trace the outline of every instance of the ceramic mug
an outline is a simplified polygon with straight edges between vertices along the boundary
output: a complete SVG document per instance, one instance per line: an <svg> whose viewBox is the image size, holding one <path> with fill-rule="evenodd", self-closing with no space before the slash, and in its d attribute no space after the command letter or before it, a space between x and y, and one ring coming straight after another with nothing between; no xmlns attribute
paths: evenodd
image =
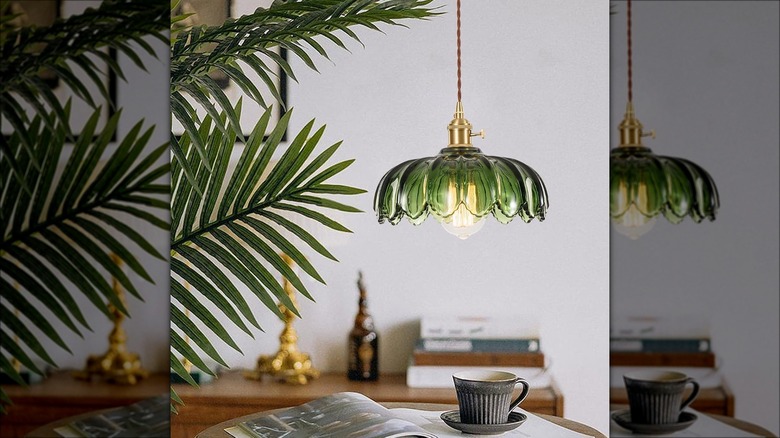
<svg viewBox="0 0 780 438"><path fill-rule="evenodd" d="M678 422L681 411L685 408L695 399L699 392L699 383L682 373L670 371L640 371L629 373L623 376L628 396L631 419L632 423L643 424L672 424ZM690 395L683 402L682 399L685 388L688 383L693 384L693 389Z"/></svg>
<svg viewBox="0 0 780 438"><path fill-rule="evenodd" d="M460 419L461 423L476 424L502 424L508 422L509 413L527 397L531 386L527 381L509 372L495 371L467 371L454 374L453 378L458 399ZM512 400L512 393L518 384L522 385L523 389L518 397Z"/></svg>

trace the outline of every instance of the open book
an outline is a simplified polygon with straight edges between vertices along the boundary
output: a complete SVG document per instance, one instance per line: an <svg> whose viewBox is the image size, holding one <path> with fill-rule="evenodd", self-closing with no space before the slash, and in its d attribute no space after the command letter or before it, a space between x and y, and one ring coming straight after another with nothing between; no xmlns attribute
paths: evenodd
<svg viewBox="0 0 780 438"><path fill-rule="evenodd" d="M55 431L59 436L73 438L93 437L97 438L114 437L170 437L170 405L168 395L146 399L130 405L118 407L87 418L83 418L73 421L66 425L55 429Z"/></svg>
<svg viewBox="0 0 780 438"><path fill-rule="evenodd" d="M317 437L364 438L420 437L429 438L463 438L463 433L448 427L439 417L441 412L406 409L388 409L359 393L344 392L330 395L299 406L268 414L258 413L256 417L242 422L224 430L235 438L313 438ZM525 413L529 417L519 428L505 433L504 437L582 438L586 436L561 427L532 414Z"/></svg>

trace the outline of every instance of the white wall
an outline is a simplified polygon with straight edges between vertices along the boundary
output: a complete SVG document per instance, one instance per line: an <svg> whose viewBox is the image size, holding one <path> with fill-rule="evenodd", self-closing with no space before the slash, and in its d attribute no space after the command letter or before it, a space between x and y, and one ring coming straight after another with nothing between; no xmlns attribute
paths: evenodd
<svg viewBox="0 0 780 438"><path fill-rule="evenodd" d="M381 372L404 372L418 329L417 320L423 315L438 313L495 315L508 318L532 315L541 322L543 351L553 360L553 373L564 394L566 416L605 431L608 425L608 219L608 50L609 2L525 1L494 1L487 2L465 1L463 7L463 99L467 117L477 130L485 128L488 139L475 141L488 154L515 157L537 169L547 185L551 205L546 222L525 224L519 219L504 227L491 219L481 232L464 242L452 237L431 219L418 228L405 221L397 226L379 225L372 211L373 192L382 174L403 160L436 154L447 142L446 128L456 103L454 2L438 2L448 14L423 22L407 22L411 29L382 27L388 35L360 30L366 48L351 42L352 55L329 44L332 63L318 58L319 74L309 70L300 62L292 62L300 83L289 86L295 130L312 118L328 125L322 146L345 139L336 159L357 158L356 163L337 181L368 189L369 193L349 200L367 213L338 216L354 233L332 249L340 264L312 257L329 286L308 283L318 303L301 302L303 320L297 323L302 349L312 354L316 366L324 370L346 372L346 338L357 308L356 274L360 268L364 272L370 303L381 337L380 362ZM257 355L275 352L280 324L265 310L258 318L268 333L253 341L240 333L235 334L247 356L224 350L224 357L236 367L253 367Z"/></svg>
<svg viewBox="0 0 780 438"><path fill-rule="evenodd" d="M778 435L778 260L778 10L779 2L722 1L660 2L634 2L634 97L636 114L647 129L656 129L657 139L645 143L657 153L690 159L708 170L718 186L722 204L716 221L696 225L689 219L677 226L660 219L653 230L635 242L612 232L612 315L645 314L703 314L711 320L713 350L722 362L722 372L735 395L736 417L762 425ZM621 4L612 20L612 128L620 122L625 106L625 7Z"/></svg>
<svg viewBox="0 0 780 438"><path fill-rule="evenodd" d="M125 320L123 324L128 336L127 346L129 351L139 353L144 368L156 372L168 372L169 366L169 264L147 254L121 234L115 233L115 237L128 246L153 279L155 284L149 283L125 266L125 272L144 298L144 303L127 293L127 303L131 318ZM168 99L169 79L169 46L158 39L147 38L148 42L155 48L157 59L138 49L139 56L144 60L148 73L141 70L127 57L119 53L118 60L128 81L117 80L117 105L124 110L118 126L117 137L120 141L137 122L144 119L144 129L157 125L147 144L147 150L151 151L168 141L170 116ZM60 334L73 351L72 355L46 340L44 345L60 368L84 368L88 355L104 353L108 347L107 337L113 326L83 295L77 294L76 301L93 329L93 333L85 330L84 340L68 330L61 330ZM146 237L159 253L166 257L169 253L170 243L169 232L147 224L129 215L120 214L116 216ZM76 13L88 6L94 6L94 2L68 2L69 9L65 14ZM168 221L169 212L150 208L151 213ZM165 153L158 162L163 163L169 159ZM169 183L168 178L159 180L161 184ZM41 309L45 316L49 313Z"/></svg>

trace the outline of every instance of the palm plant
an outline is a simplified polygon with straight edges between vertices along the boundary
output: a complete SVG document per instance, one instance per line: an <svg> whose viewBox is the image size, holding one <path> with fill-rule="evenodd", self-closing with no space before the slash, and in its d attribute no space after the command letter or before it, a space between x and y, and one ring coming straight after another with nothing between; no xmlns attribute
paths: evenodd
<svg viewBox="0 0 780 438"><path fill-rule="evenodd" d="M147 148L153 130L140 121L112 145L122 113L120 109L101 125L101 109L86 85L94 81L101 95L109 96L94 61L101 58L118 77L124 77L118 63L106 50L117 50L144 68L136 47L155 54L145 37L151 36L167 42L168 9L155 0L122 1L107 0L98 7L43 28L11 28L6 17L0 20L0 45L4 62L0 66L1 115L13 128L11 135L0 137L0 217L3 238L0 247L0 347L0 370L21 384L23 380L11 362L18 361L33 372L42 374L35 357L55 367L50 351L43 347L41 335L67 351L71 351L60 335L63 326L81 337L83 329L90 330L90 322L74 298L82 293L96 309L108 316L108 302L127 315L127 309L115 294L101 268L119 281L132 295L141 298L137 288L123 271L110 261L109 254L117 254L139 277L153 281L135 255L142 251L165 261L146 238L125 223L128 216L168 231L170 225L148 209L167 210L169 187L163 179L169 174L169 163L158 163L169 145ZM61 103L37 75L42 69L54 70L72 94L95 108L77 136L71 132L71 101ZM11 402L1 390L2 405ZM46 311L59 321L52 323Z"/></svg>
<svg viewBox="0 0 780 438"><path fill-rule="evenodd" d="M362 26L379 31L378 23L397 25L402 19L422 19L436 14L427 6L431 0L304 0L274 2L272 6L213 27L195 27L177 32L172 41L171 66L171 112L185 129L180 139L172 134L172 238L171 247L172 295L171 368L191 384L196 385L175 353L209 374L215 374L206 363L207 357L226 367L215 346L216 338L237 351L241 351L223 323L253 336L253 328L260 329L253 306L241 295L239 288L249 289L269 311L282 318L276 300L298 313L283 290L276 273L287 279L301 294L312 299L301 278L286 265L279 253L287 254L309 277L324 283L323 279L303 254L307 246L327 259L336 260L329 251L290 215L317 222L336 231L350 232L347 228L328 217L327 211L360 212L329 197L333 195L356 195L365 190L326 182L349 166L353 159L327 165L340 142L316 152L325 126L317 128L313 119L294 135L277 162L271 161L287 128L293 111L288 110L273 124L271 105L247 75L249 71L257 73L277 105L285 106L273 79L278 70L297 81L290 63L274 50L283 49L316 71L316 66L307 48L327 58L324 42L346 49L343 37L361 41L351 27ZM234 106L208 74L215 69L222 70L250 98L266 109L247 139L240 129L241 102ZM235 169L231 169L230 156L237 139L245 143ZM217 316L203 305L204 299L217 306ZM202 51L203 44L216 44L211 51ZM201 352L185 341L189 337Z"/></svg>
<svg viewBox="0 0 780 438"><path fill-rule="evenodd" d="M168 43L164 32L167 28L166 7L156 0L138 0L131 2L116 0L106 0L97 8L89 8L82 13L57 22L47 27L28 27L16 28L9 25L14 15L5 15L0 18L0 49L4 61L0 65L0 97L3 103L0 107L0 113L17 133L26 133L31 119L22 106L23 101L32 107L34 115L43 115L53 110L57 119L43 118L48 127L53 129L55 120L67 120L70 116L65 113L63 103L39 77L38 72L47 69L54 71L73 95L96 107L96 98L87 85L92 84L106 101L110 102L109 91L95 62L99 60L105 63L111 72L124 79L124 74L111 51L116 51L128 57L140 68L146 70L137 52L139 47L154 57L154 51L145 38L152 37ZM0 147L18 181L24 184L24 176L17 164L16 153L4 138ZM21 148L37 167L28 135L21 135ZM67 133L70 134L70 126L66 124Z"/></svg>

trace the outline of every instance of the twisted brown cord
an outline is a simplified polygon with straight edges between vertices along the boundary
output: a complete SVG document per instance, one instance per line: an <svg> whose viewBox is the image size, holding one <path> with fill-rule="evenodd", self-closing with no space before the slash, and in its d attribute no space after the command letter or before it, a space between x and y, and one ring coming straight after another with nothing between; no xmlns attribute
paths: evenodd
<svg viewBox="0 0 780 438"><path fill-rule="evenodd" d="M461 100L461 23L461 1L457 0L456 12L457 22L457 94L458 102L462 101Z"/></svg>
<svg viewBox="0 0 780 438"><path fill-rule="evenodd" d="M628 65L628 101L632 103L632 37L631 4L631 0L627 0L627 47L628 55L627 53Z"/></svg>

